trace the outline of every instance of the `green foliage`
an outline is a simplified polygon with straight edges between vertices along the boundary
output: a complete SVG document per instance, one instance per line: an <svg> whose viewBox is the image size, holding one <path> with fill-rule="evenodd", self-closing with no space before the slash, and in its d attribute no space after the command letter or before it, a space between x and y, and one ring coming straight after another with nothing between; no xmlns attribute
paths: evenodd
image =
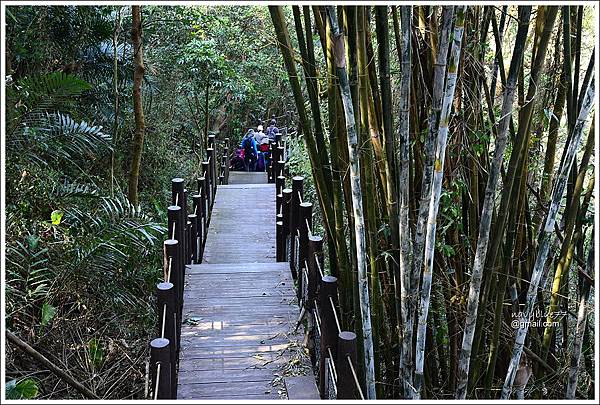
<svg viewBox="0 0 600 405"><path fill-rule="evenodd" d="M104 352L102 348L100 343L97 338L92 338L88 343L88 352L91 364L95 369L99 369L104 361Z"/></svg>
<svg viewBox="0 0 600 405"><path fill-rule="evenodd" d="M21 97L18 104L21 106L25 113L30 114L48 111L67 111L72 109L76 101L76 97L92 87L88 83L72 75L66 74L62 72L54 72L46 75L26 77L17 84L17 88Z"/></svg>
<svg viewBox="0 0 600 405"><path fill-rule="evenodd" d="M57 312L57 308L47 303L44 303L42 307L41 314L41 325L44 326L48 325L52 319L53 319Z"/></svg>
<svg viewBox="0 0 600 405"><path fill-rule="evenodd" d="M51 219L52 225L59 225L63 216L63 212L59 210L56 210L51 213Z"/></svg>
<svg viewBox="0 0 600 405"><path fill-rule="evenodd" d="M7 382L5 386L6 394L6 399L15 400L24 399L33 399L37 397L39 389L37 382L34 379L28 378L18 381L14 379Z"/></svg>
<svg viewBox="0 0 600 405"><path fill-rule="evenodd" d="M281 115L291 109L288 85L273 37L268 11L263 7L142 7L145 74L142 88L146 128L140 183L140 210L130 206L126 196L131 136L134 127L131 90L132 80L131 16L129 7L11 6L7 9L7 58L10 63L6 85L6 324L50 352L63 353L65 366L83 381L95 381L97 390L112 398L139 398L143 396L143 363L131 366L117 359L142 357L152 336L156 316L152 298L155 285L160 275L169 181L174 176L193 178L200 158L204 155L202 141L205 119L208 115L210 132L229 135L235 140L242 127L273 114ZM29 367L26 360L17 354L6 367L13 372ZM53 396L53 378L40 382L44 398ZM121 28L113 47L114 27L120 24ZM115 347L121 345L123 352L115 356ZM115 110L115 85L119 108ZM207 84L209 108L205 109Z"/></svg>

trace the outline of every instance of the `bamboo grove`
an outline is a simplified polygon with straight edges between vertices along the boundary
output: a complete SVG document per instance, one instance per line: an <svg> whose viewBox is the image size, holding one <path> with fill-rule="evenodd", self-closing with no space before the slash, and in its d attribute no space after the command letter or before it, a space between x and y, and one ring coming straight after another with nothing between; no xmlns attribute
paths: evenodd
<svg viewBox="0 0 600 405"><path fill-rule="evenodd" d="M493 398L594 398L593 340L594 228L595 41L583 33L595 10L586 6L420 6L285 6L268 7L297 110L298 125L308 156L326 238L329 273L339 278L341 321L358 334L360 371L368 398Z"/></svg>

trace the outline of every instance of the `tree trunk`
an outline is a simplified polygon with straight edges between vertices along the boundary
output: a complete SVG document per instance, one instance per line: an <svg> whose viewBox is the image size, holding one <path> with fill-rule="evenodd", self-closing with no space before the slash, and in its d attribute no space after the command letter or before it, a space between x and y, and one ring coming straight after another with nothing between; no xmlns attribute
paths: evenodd
<svg viewBox="0 0 600 405"><path fill-rule="evenodd" d="M117 49L118 41L121 29L121 6L118 6L117 13L115 17L115 24L112 41L113 49L113 85L114 107L113 131L111 157L111 197L114 197L114 188L115 174L116 158L115 153L117 146L119 127L119 115L120 111L119 102L118 71L118 54Z"/></svg>
<svg viewBox="0 0 600 405"><path fill-rule="evenodd" d="M132 6L132 42L134 54L134 71L133 94L135 125L135 132L132 147L132 155L131 168L129 176L129 182L128 195L130 202L134 207L138 207L139 203L138 198L138 185L145 130L145 125L141 89L144 73L143 51L142 44L141 6Z"/></svg>

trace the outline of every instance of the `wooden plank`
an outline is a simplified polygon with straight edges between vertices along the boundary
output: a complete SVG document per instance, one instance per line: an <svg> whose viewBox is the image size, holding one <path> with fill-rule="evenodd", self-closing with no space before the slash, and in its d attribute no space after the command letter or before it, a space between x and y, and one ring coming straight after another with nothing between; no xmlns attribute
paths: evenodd
<svg viewBox="0 0 600 405"><path fill-rule="evenodd" d="M185 342L185 346L191 348L209 346L213 348L218 347L243 347L245 346L250 347L277 346L290 343L290 340L284 332L277 332L275 333L269 333L262 335L244 335L228 336L224 335L204 336L195 336L190 334L182 335L181 340L183 346Z"/></svg>
<svg viewBox="0 0 600 405"><path fill-rule="evenodd" d="M260 340L270 339L274 336L283 335L289 335L293 333L293 330L286 325L270 327L266 327L262 325L252 325L249 327L234 327L221 330L217 330L197 329L187 328L186 331L182 331L182 339L194 337L201 340L213 339L217 337L222 337L234 341L243 340L243 338L256 338Z"/></svg>
<svg viewBox="0 0 600 405"><path fill-rule="evenodd" d="M180 384L193 384L200 383L204 384L236 382L270 382L274 376L274 370L271 368L250 368L227 370L197 370L193 372L180 372L178 380Z"/></svg>
<svg viewBox="0 0 600 405"><path fill-rule="evenodd" d="M180 361L183 360L199 358L214 358L237 357L250 357L256 355L262 355L265 353L273 353L277 355L281 354L285 350L290 346L287 342L282 344L273 345L237 346L211 348L206 346L202 347L190 347L182 345L180 354L181 358Z"/></svg>
<svg viewBox="0 0 600 405"><path fill-rule="evenodd" d="M298 376L286 377L284 378L288 399L293 400L320 400L320 396L313 376L309 375L310 376Z"/></svg>
<svg viewBox="0 0 600 405"><path fill-rule="evenodd" d="M239 394L236 392L229 392L225 394L219 391L217 391L213 394L209 392L198 393L194 391L187 391L181 394L178 393L178 399L198 399L207 401L212 400L222 400L223 398L227 398L233 400L245 402L247 400L251 400L259 403L263 400L273 400L286 399L285 394L279 395L276 390L268 390L261 394L258 394L246 392Z"/></svg>
<svg viewBox="0 0 600 405"><path fill-rule="evenodd" d="M197 265L192 265L187 267L186 274L199 274L203 275L222 274L249 273L289 273L289 263L279 263L275 262L273 263L244 263L244 265L225 263L227 264L220 264L209 263Z"/></svg>
<svg viewBox="0 0 600 405"><path fill-rule="evenodd" d="M220 298L227 297L236 298L269 297L291 297L295 296L295 293L291 286L291 282L283 286L279 285L274 287L269 285L267 288L251 288L239 287L225 288L213 293L214 290L204 286L192 291L186 291L184 294L184 300L204 298L208 299L213 298Z"/></svg>
<svg viewBox="0 0 600 405"><path fill-rule="evenodd" d="M265 172L250 172L234 171L230 171L229 176L229 185L243 184L247 186L251 184L267 184L268 180L267 173Z"/></svg>
<svg viewBox="0 0 600 405"><path fill-rule="evenodd" d="M240 357L228 357L198 358L190 359L194 361L188 361L180 362L179 368L179 372L197 371L210 370L208 371L231 370L260 369L277 370L289 361L285 356L280 356L276 353L263 352L257 357L250 356Z"/></svg>

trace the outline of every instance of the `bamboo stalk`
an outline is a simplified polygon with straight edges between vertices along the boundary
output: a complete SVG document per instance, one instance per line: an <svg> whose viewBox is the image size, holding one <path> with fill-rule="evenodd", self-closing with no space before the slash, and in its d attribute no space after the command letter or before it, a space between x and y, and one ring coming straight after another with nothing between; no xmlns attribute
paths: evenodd
<svg viewBox="0 0 600 405"><path fill-rule="evenodd" d="M400 369L400 381L404 397L410 399L415 397L412 374L413 370L413 361L412 340L413 324L412 307L409 301L412 300L410 287L411 279L412 244L409 220L410 189L409 184L410 167L409 156L410 103L411 75L411 39L412 17L412 6L400 6L401 32L401 49L400 53L401 65L401 76L399 110L399 126L398 130L399 144L397 163L399 174L399 242L400 250L399 265L400 271L399 280L396 280L396 289L400 283L400 302L402 323L401 330L401 348L399 365Z"/></svg>
<svg viewBox="0 0 600 405"><path fill-rule="evenodd" d="M531 12L531 6L522 6L520 10L520 22L505 89L501 115L500 127L495 142L494 156L491 164L482 210L477 242L476 252L473 265L467 307L467 313L458 368L458 381L455 399L462 399L466 398L472 347L476 324L483 273L488 248L491 223L500 171L508 139L507 135L510 118L512 112L518 71L522 62L529 25L529 20Z"/></svg>
<svg viewBox="0 0 600 405"><path fill-rule="evenodd" d="M531 273L531 278L526 300L525 309L520 320L522 325L517 331L512 355L502 391L501 399L508 399L511 393L520 358L529 327L528 320L536 301L537 291L554 233L554 227L557 214L566 184L567 178L580 142L583 129L590 111L594 103L595 83L592 79L583 102L582 107L573 130L571 139L565 152L563 161L560 168L559 173L553 188L551 202L540 237L537 257Z"/></svg>
<svg viewBox="0 0 600 405"><path fill-rule="evenodd" d="M565 397L567 399L575 399L577 384L579 363L581 355L587 320L587 306L591 288L591 284L586 280L584 278L583 286L580 298L578 314L572 353ZM587 274L594 268L594 259L595 244L592 243L587 262ZM594 240L594 232L592 232L592 241Z"/></svg>
<svg viewBox="0 0 600 405"><path fill-rule="evenodd" d="M447 57L450 40L449 41L454 11L454 6L444 6L442 10L442 18L439 47L434 60L434 77L432 99L432 109L429 118L428 135L424 143L425 158L421 188L421 195L415 235L414 252L414 272L417 285L422 271L423 255L427 217L431 195L431 181L433 170L435 147L434 147L437 136L437 130L443 97L446 72ZM420 316L417 331L415 379L422 379L424 364L424 360L425 342L426 323L422 326Z"/></svg>
<svg viewBox="0 0 600 405"><path fill-rule="evenodd" d="M360 166L358 156L358 143L355 124L354 109L351 98L347 71L344 38L339 28L335 9L332 5L326 7L334 38L334 46L336 70L338 75L341 94L346 120L346 126L348 137L348 146L350 161L350 172L356 243L356 250L358 277L364 352L364 366L366 378L367 399L375 399L375 384L374 361L369 294L367 274L366 245L360 179Z"/></svg>
<svg viewBox="0 0 600 405"><path fill-rule="evenodd" d="M554 314L560 304L560 297L559 293L563 286L564 282L563 277L570 267L574 245L575 244L576 220L579 213L580 196L583 190L583 185L588 167L589 161L594 148L595 120L593 116L591 123L583 157L582 157L579 171L572 195L570 204L567 209L565 215L565 228L564 235L558 261L555 272L548 310L547 325L544 331L542 346L542 358L546 359L554 331L553 325L555 318Z"/></svg>
<svg viewBox="0 0 600 405"><path fill-rule="evenodd" d="M452 40L452 45L442 106L440 116L434 163L434 169L431 190L431 197L429 205L424 252L425 256L419 313L418 327L422 329L423 343L417 353L417 363L423 363L425 343L425 334L431 294L432 274L434 262L435 239L437 220L442 185L446 148L449 129L450 114L456 86L464 26L464 21L466 6L458 6L455 10L456 17ZM420 391L421 382L417 380L416 385L417 391Z"/></svg>

